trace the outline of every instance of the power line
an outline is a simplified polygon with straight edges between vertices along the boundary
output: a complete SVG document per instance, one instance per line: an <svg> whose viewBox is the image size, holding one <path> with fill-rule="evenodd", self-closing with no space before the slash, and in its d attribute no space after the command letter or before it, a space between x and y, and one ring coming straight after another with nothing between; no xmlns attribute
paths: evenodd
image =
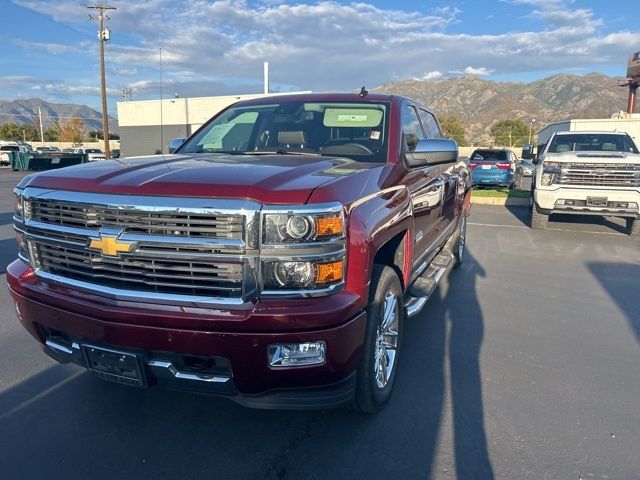
<svg viewBox="0 0 640 480"><path fill-rule="evenodd" d="M98 23L98 34L100 61L101 92L102 100L102 112L103 130L105 158L110 158L108 116L107 108L106 87L104 56L104 42L110 40L110 30L104 28L104 21L109 19L105 12L109 10L115 10L116 7L105 4L100 4L84 5L83 6L89 9L96 10L98 13L97 19ZM94 21L94 17L90 14L89 18Z"/></svg>

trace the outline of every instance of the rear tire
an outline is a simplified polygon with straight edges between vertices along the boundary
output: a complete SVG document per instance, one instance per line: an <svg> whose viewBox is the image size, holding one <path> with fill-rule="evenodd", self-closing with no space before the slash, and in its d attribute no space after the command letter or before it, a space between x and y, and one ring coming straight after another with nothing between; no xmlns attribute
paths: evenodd
<svg viewBox="0 0 640 480"><path fill-rule="evenodd" d="M640 234L640 219L634 218L627 218L626 220L627 232L629 235L634 236L639 236Z"/></svg>
<svg viewBox="0 0 640 480"><path fill-rule="evenodd" d="M535 202L532 206L531 221L531 228L536 229L547 229L549 216L550 215L539 212L536 207Z"/></svg>
<svg viewBox="0 0 640 480"><path fill-rule="evenodd" d="M351 406L355 410L361 413L371 414L381 410L390 398L395 382L400 349L402 342L402 333L404 314L404 308L402 304L403 295L399 278L394 269L383 265L374 265L369 297L369 304L367 310L367 323L364 342L364 352L357 373L357 381L356 394Z"/></svg>
<svg viewBox="0 0 640 480"><path fill-rule="evenodd" d="M458 236L453 246L454 263L453 268L458 268L461 264L463 260L466 246L466 238L467 222L466 215L462 212L460 220L460 224L457 233Z"/></svg>

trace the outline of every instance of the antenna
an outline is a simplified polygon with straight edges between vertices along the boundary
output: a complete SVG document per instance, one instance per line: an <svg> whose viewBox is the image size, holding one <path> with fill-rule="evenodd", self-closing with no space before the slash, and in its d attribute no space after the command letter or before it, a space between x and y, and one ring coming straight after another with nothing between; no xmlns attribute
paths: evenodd
<svg viewBox="0 0 640 480"><path fill-rule="evenodd" d="M162 49L160 46L159 55L160 77L160 141L161 145L160 154L164 154L163 126L163 86L162 63Z"/></svg>
<svg viewBox="0 0 640 480"><path fill-rule="evenodd" d="M362 86L361 90L359 94L360 97L365 97L369 92L367 91L365 86Z"/></svg>

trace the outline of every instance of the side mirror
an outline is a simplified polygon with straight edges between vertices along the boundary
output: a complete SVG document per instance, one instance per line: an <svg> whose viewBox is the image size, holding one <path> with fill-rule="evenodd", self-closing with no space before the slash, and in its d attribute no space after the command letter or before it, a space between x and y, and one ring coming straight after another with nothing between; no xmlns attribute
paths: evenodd
<svg viewBox="0 0 640 480"><path fill-rule="evenodd" d="M534 146L530 144L526 144L522 146L521 158L526 160L530 160L534 158L534 152L533 154Z"/></svg>
<svg viewBox="0 0 640 480"><path fill-rule="evenodd" d="M407 163L410 167L420 167L430 165L446 163L452 163L458 161L458 145L454 140L446 139L426 139L418 142L414 151L406 152L405 156Z"/></svg>
<svg viewBox="0 0 640 480"><path fill-rule="evenodd" d="M173 153L183 144L186 139L184 138L175 138L170 141L168 148L169 154Z"/></svg>

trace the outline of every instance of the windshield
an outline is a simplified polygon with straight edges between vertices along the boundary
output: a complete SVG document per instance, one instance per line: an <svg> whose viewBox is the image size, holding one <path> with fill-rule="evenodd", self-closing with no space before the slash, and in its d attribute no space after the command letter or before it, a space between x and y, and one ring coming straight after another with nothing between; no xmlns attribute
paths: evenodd
<svg viewBox="0 0 640 480"><path fill-rule="evenodd" d="M339 156L365 162L386 162L387 126L387 105L372 103L313 103L298 101L288 101L274 104L231 107L208 123L179 149L179 153L199 153L266 154L270 153L291 154L309 154Z"/></svg>
<svg viewBox="0 0 640 480"><path fill-rule="evenodd" d="M86 153L104 153L100 150L98 149L94 149L90 148L85 150Z"/></svg>
<svg viewBox="0 0 640 480"><path fill-rule="evenodd" d="M638 153L638 149L628 135L616 134L565 134L561 135L555 135L549 146L548 153L557 153L579 151L600 151L617 152Z"/></svg>
<svg viewBox="0 0 640 480"><path fill-rule="evenodd" d="M476 150L473 154L470 161L508 161L507 155L505 151L480 150Z"/></svg>

